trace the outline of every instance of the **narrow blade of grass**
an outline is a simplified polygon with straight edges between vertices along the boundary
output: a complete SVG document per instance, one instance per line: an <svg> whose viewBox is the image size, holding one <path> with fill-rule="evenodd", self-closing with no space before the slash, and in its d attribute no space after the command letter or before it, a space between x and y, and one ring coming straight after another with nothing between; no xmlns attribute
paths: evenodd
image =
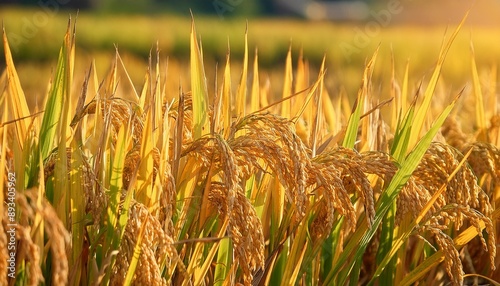
<svg viewBox="0 0 500 286"><path fill-rule="evenodd" d="M243 68L239 84L237 89L236 96L236 117L242 117L246 115L247 88L248 66L248 23L247 25L245 35L245 43L243 61Z"/></svg>
<svg viewBox="0 0 500 286"><path fill-rule="evenodd" d="M120 221L120 202L123 186L123 171L128 147L132 141L128 133L128 125L122 124L118 133L115 150L111 164L112 167L110 177L109 190L108 194L109 198L108 206L106 210L107 218L107 226L106 238L103 246L104 256L111 261L107 271L102 283L109 283L112 268L116 258L114 254L118 249L124 229L123 221Z"/></svg>
<svg viewBox="0 0 500 286"><path fill-rule="evenodd" d="M207 116L208 114L208 93L202 55L196 38L196 34L194 20L192 20L191 28L190 47L190 62L191 84L191 88L193 104L193 135L194 139L198 139L203 135L209 132Z"/></svg>
<svg viewBox="0 0 500 286"><path fill-rule="evenodd" d="M256 47L255 52L255 54L253 68L253 77L251 91L251 96L250 113L252 113L260 109L260 99L261 98L260 91L259 75L258 58L258 51Z"/></svg>
<svg viewBox="0 0 500 286"><path fill-rule="evenodd" d="M217 263L215 267L214 278L214 286L220 286L224 285L224 281L228 276L230 269L230 265L232 265L232 255L231 255L233 251L231 243L229 239L225 239L220 242L218 249Z"/></svg>
<svg viewBox="0 0 500 286"><path fill-rule="evenodd" d="M293 93L299 93L291 102L292 104L292 114L296 114L299 113L299 109L303 107L306 100L306 93L300 93L299 92L308 88L309 86L309 72L307 62L303 57L303 50L301 47L299 54L297 62L297 67L295 72L294 85ZM301 117L302 120L297 121L297 132L301 129L305 129L304 122L312 123L312 117L313 109L311 105L308 106L311 108L307 108L303 113Z"/></svg>
<svg viewBox="0 0 500 286"><path fill-rule="evenodd" d="M317 80L314 84L309 90L303 102L303 104L296 114L294 116L292 120L295 124L305 111L311 100L316 93L317 90L324 76L324 74L320 74Z"/></svg>
<svg viewBox="0 0 500 286"><path fill-rule="evenodd" d="M290 46L287 55L286 60L285 73L283 86L282 97L283 100L287 99L287 98L293 94L292 89L293 91L293 72L292 65L291 44ZM288 100L282 102L281 111L281 116L287 118L290 116L291 112L291 102Z"/></svg>
<svg viewBox="0 0 500 286"><path fill-rule="evenodd" d="M395 133L393 144L391 147L391 155L399 162L401 162L406 154L408 149L408 146L412 129L416 102L417 98L415 96L415 99L410 106L403 119L398 122L397 129Z"/></svg>
<svg viewBox="0 0 500 286"><path fill-rule="evenodd" d="M85 260L82 259L83 251L84 232L85 224L85 199L83 179L85 175L83 171L84 162L81 153L80 149L76 140L73 140L71 144L71 158L70 187L71 194L70 197L70 206L72 223L71 227L72 235L72 249L70 266L74 271L71 280L76 285L80 284L83 268L81 262Z"/></svg>
<svg viewBox="0 0 500 286"><path fill-rule="evenodd" d="M130 143L130 139L127 134L127 126L123 124L120 128L117 139L116 147L113 158L113 162L110 181L110 192L108 212L110 227L114 228L117 225L121 192L123 188L123 170L125 161L125 157L127 153L127 147ZM108 237L113 235L113 231L109 230Z"/></svg>
<svg viewBox="0 0 500 286"><path fill-rule="evenodd" d="M313 159L316 156L318 143L319 143L320 132L323 128L322 122L324 119L323 100L324 80L324 76L320 77L319 85L316 91L315 104L314 106L315 108L313 117L311 117L313 125L311 129L311 135L310 133L311 143L312 155ZM320 74L326 74L325 67L326 56L324 56L322 62L320 69Z"/></svg>
<svg viewBox="0 0 500 286"><path fill-rule="evenodd" d="M67 44L70 40L70 23L68 23L68 28L65 37L64 43L60 51L58 62L55 72L54 78L52 82L45 108L45 112L40 130L41 157L45 160L54 146L54 141L57 137L56 134L61 134L59 129L58 131L58 121L62 118L63 110L66 98L66 90L69 89L66 73L70 67L67 66L69 53L71 48Z"/></svg>
<svg viewBox="0 0 500 286"><path fill-rule="evenodd" d="M486 135L486 126L487 124L485 115L483 95L480 82L475 59L475 54L474 47L471 40L470 46L471 52L471 67L473 86L475 101L476 121L477 127L479 131L483 138L477 138L480 140L485 141L487 140Z"/></svg>
<svg viewBox="0 0 500 286"><path fill-rule="evenodd" d="M224 138L228 138L230 131L232 119L232 113L231 111L232 101L231 79L230 60L229 51L226 57L226 65L224 71L223 85L222 92L222 110L223 124L222 128L224 129Z"/></svg>
<svg viewBox="0 0 500 286"><path fill-rule="evenodd" d="M154 166L153 157L153 150L155 142L153 142L154 138L154 132L153 128L154 120L153 115L154 113L152 109L148 109L146 117L146 121L141 139L140 160L138 172L136 195L137 201L142 203L148 208L152 206L156 201L152 193L153 179L153 170Z"/></svg>
<svg viewBox="0 0 500 286"><path fill-rule="evenodd" d="M349 118L345 135L343 141L342 146L349 148L354 148L357 139L360 117L363 111L363 104L368 93L373 69L377 56L379 48L377 49L368 63L365 68L363 75L362 83L355 102L353 108L352 112Z"/></svg>
<svg viewBox="0 0 500 286"><path fill-rule="evenodd" d="M415 116L413 127L414 130L410 133L409 148L412 149L417 143L419 138L429 111L429 109L434 92L437 85L438 80L440 76L442 67L446 58L448 52L453 42L468 16L468 11L460 23L446 43L441 48L437 63L431 78L426 89L424 93L423 101Z"/></svg>
<svg viewBox="0 0 500 286"><path fill-rule="evenodd" d="M23 118L29 116L30 112L27 104L25 95L21 86L19 78L14 64L5 29L3 29L3 41L7 79L7 99L6 101L13 119ZM15 131L17 135L18 141L22 149L22 145L28 131L28 126L25 120L20 120L15 122ZM7 122L7 118L6 120L2 122Z"/></svg>
<svg viewBox="0 0 500 286"><path fill-rule="evenodd" d="M455 169L448 177L445 184L443 184L437 192L435 192L431 198L422 209L416 219L407 225L400 225L401 232L399 236L396 240L391 240L391 246L390 250L386 252L386 255L381 262L378 263L378 266L369 284L370 286L374 283L376 278L380 276L380 281L386 281L380 274L388 264L391 259L406 241L413 231L415 227L419 224L437 200L446 189L447 185L467 161L467 159L473 150L471 148L464 156Z"/></svg>
<svg viewBox="0 0 500 286"><path fill-rule="evenodd" d="M356 280L359 276L359 270L363 255L370 241L373 237L387 212L401 190L421 160L431 142L446 118L454 107L455 101L450 104L447 106L436 120L430 129L421 139L401 164L401 166L381 196L379 206L372 226L368 227L367 223L363 221L354 234L348 243L336 264L327 277L326 283L332 283L335 276L342 268L346 267L347 271L344 271L338 278L338 285L343 285L354 268L356 270L351 277L351 281ZM352 263L345 265L350 254L354 254Z"/></svg>
<svg viewBox="0 0 500 286"><path fill-rule="evenodd" d="M70 181L68 181L68 159L67 155L68 139L72 135L68 133L69 119L69 108L71 104L71 89L74 59L74 30L71 29L71 19L68 26L60 56L54 84L53 85L45 111L40 134L42 157L44 160L52 147L53 142L57 141L57 155L55 163L54 180L53 204L59 218L68 229L72 227L67 224L69 219L71 192L67 192L70 187ZM43 140L48 140L50 144L46 142ZM49 102L53 104L49 106Z"/></svg>

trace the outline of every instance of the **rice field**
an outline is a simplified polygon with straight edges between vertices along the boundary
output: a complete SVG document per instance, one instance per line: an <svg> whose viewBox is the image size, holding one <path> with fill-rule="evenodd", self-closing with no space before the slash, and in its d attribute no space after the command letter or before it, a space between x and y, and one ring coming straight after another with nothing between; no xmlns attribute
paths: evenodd
<svg viewBox="0 0 500 286"><path fill-rule="evenodd" d="M7 32L2 33L5 67L0 77L0 123L0 211L3 215L0 227L0 285L458 285L500 285L499 259L496 254L500 197L497 184L500 167L498 102L496 62L484 65L485 55L474 52L474 41L460 42L464 22L447 30L428 65L428 77L411 71L411 62L401 65L384 48L375 46L364 62L350 62L361 65L357 93L352 97L347 89L329 89L328 53L314 69L305 52L291 48L284 52L280 78L266 77L259 61L262 48L254 52L249 46L249 33L241 33L241 59L233 60L230 47L216 69L207 57L193 19L189 25L184 78L180 79L177 72L184 62L163 58L161 50L152 50L139 85L118 50L104 73L94 60L82 70L76 70L78 26L70 19L45 95L35 97L23 89ZM456 45L465 50L459 61L470 84L464 88L449 87L441 77Z"/></svg>

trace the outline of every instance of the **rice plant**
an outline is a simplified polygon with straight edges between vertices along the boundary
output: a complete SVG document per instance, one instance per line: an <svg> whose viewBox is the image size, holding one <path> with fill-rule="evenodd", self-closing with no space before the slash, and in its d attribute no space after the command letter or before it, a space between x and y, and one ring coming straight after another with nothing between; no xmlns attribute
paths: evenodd
<svg viewBox="0 0 500 286"><path fill-rule="evenodd" d="M400 83L392 67L391 99L383 101L372 89L372 72L377 62L378 49L366 64L358 95L352 103L346 96L332 94L325 86L326 71L325 60L315 77L301 52L295 70L290 48L285 64L282 94L274 97L259 76L258 49L251 64L247 36L238 87L232 86L231 58L228 50L222 77L212 95L209 91L202 50L193 20L190 38L190 86L180 86L177 94L167 89L159 52L152 53L142 89L136 89L118 52L108 74L100 79L93 63L85 73L82 86L75 86L75 26L70 19L43 108L30 111L16 71L5 30L3 36L6 67L0 78L1 137L0 212L4 213L0 227L0 279L2 285L313 285L460 285L484 281L498 285L496 245L499 196L497 190L500 161L496 92L492 92L494 103L487 109L471 47L475 134L464 133L455 113L466 95L462 91L441 108L434 108L436 88L447 53L462 24L444 41L431 78L411 97L407 69Z"/></svg>

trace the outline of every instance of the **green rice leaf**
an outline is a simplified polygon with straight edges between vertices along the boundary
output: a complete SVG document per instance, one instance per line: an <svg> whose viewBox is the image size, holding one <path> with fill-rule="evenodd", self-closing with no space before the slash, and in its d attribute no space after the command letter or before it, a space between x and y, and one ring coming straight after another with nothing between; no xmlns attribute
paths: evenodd
<svg viewBox="0 0 500 286"><path fill-rule="evenodd" d="M441 115L436 120L430 129L421 139L401 164L400 168L396 173L384 192L382 194L374 221L372 226L369 228L366 222L363 221L347 244L336 265L330 272L327 278L326 282L331 283L335 275L343 267L351 253L354 254L354 258L353 263L347 265L346 271L338 277L339 285L344 285L347 278L353 269L359 270L363 255L369 243L375 234L384 217L392 204L396 199L399 193L419 163L444 121L450 113L454 106L456 99L442 111ZM351 281L355 280L359 276L359 272L354 272L351 277Z"/></svg>
<svg viewBox="0 0 500 286"><path fill-rule="evenodd" d="M66 90L69 89L66 73L69 68L67 65L70 46L69 48L66 43L69 41L70 33L70 25L68 22L68 29L66 33L64 43L60 51L54 78L52 82L45 108L45 111L40 130L41 155L43 159L47 158L54 145L54 140L59 137L56 137L56 134L60 134L60 128L58 131L58 121L62 118L63 108L66 98Z"/></svg>
<svg viewBox="0 0 500 286"><path fill-rule="evenodd" d="M424 96L422 103L420 107L415 115L412 131L410 135L409 148L413 148L417 143L424 125L426 119L428 115L431 102L436 87L440 76L442 67L446 58L446 56L453 42L464 23L467 18L469 12L467 12L460 23L455 30L444 46L441 48L437 63L432 76L425 91Z"/></svg>
<svg viewBox="0 0 500 286"><path fill-rule="evenodd" d="M379 49L378 47L371 59L366 66L363 75L362 83L355 102L353 108L353 110L349 118L345 135L343 141L342 146L348 148L354 148L357 138L358 131L360 120L363 110L363 104L367 95L368 95L370 82L373 69L377 56Z"/></svg>

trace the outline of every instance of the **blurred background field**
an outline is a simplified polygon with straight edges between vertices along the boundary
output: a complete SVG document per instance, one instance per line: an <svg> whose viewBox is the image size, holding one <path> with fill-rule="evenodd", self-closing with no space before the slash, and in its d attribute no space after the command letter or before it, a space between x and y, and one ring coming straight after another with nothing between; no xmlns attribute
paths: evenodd
<svg viewBox="0 0 500 286"><path fill-rule="evenodd" d="M271 91L280 93L287 51L291 46L294 66L301 51L313 70L317 70L324 55L327 65L326 85L332 95L343 93L352 98L356 95L366 61L380 45L380 51L373 77L377 94L384 97L390 85L392 56L397 78L401 78L409 60L410 86L414 92L422 79L429 77L447 30L455 26L470 8L468 20L452 46L442 72L440 92L452 96L465 87L470 87L470 44L474 44L476 60L481 78L490 81L490 72L497 64L500 57L500 24L500 0L478 0L472 5L467 1L392 0L363 2L364 16L360 18L326 19L306 11L302 14L277 1L56 1L0 1L0 16L12 47L14 57L23 87L31 99L32 108L46 91L46 84L51 76L69 16L77 17L76 79L83 79L83 73L94 59L98 74L104 74L110 67L117 47L136 86L142 86L149 54L159 48L163 67L168 68L169 88L176 96L179 85L188 86L189 76L187 65L189 51L190 7L193 12L202 43L209 88L215 87L215 70L222 65L229 47L235 80L241 71L245 32L247 24L251 62L254 57L254 50L258 49L259 62L261 69L261 82L272 82ZM314 1L288 1L292 3L314 3ZM5 65L3 57L0 63L2 71Z"/></svg>

